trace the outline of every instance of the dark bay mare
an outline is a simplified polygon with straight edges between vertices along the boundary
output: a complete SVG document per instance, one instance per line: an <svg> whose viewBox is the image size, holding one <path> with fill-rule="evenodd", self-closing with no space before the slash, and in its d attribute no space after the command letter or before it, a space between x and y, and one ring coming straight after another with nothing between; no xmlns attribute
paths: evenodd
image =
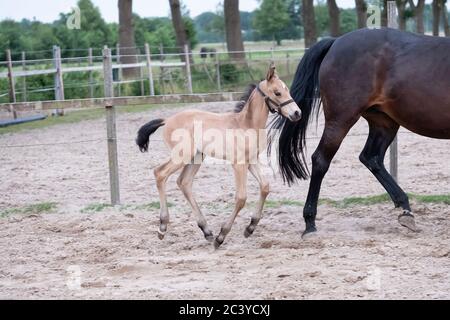
<svg viewBox="0 0 450 320"><path fill-rule="evenodd" d="M399 186L385 168L383 163L386 150L394 138L400 126L423 136L441 139L450 139L450 38L431 37L384 28L375 30L363 29L352 32L335 39L325 39L310 48L300 62L291 87L291 95L302 111L302 119L298 122L292 122L279 117L272 127L282 129L280 134L278 159L284 180L290 184L297 179L306 179L311 175L308 194L303 213L306 225L303 235L316 231L315 219L321 184L333 158L351 127L362 117L366 119L369 125L368 139L359 157L361 162L369 169L391 197L396 207L401 207L403 211L398 218L400 224L415 231L415 224L407 195ZM313 113L317 116L321 100L325 121L325 127L319 144L312 156L312 169L310 174L305 161L305 134Z"/></svg>

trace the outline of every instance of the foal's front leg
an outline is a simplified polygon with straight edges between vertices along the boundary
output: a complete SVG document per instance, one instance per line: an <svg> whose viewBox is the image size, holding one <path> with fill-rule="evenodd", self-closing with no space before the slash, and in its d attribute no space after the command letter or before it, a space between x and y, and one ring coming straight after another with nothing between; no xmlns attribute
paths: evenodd
<svg viewBox="0 0 450 320"><path fill-rule="evenodd" d="M244 206L247 198L246 186L247 188L247 176L248 164L234 164L233 166L235 178L236 188L236 201L234 210L228 221L223 225L219 234L214 241L214 245L216 249L222 244L226 236L230 231L234 221L236 217Z"/></svg>
<svg viewBox="0 0 450 320"><path fill-rule="evenodd" d="M269 184L262 173L259 164L249 164L249 170L258 182L260 186L260 197L257 206L256 210L252 215L250 224L247 227L244 232L244 237L249 237L254 231L262 216L263 207L266 199L269 193Z"/></svg>
<svg viewBox="0 0 450 320"><path fill-rule="evenodd" d="M201 212L199 207L193 195L192 191L193 181L196 174L200 168L201 164L187 164L183 169L181 174L177 181L178 185L191 207L198 225L198 226L202 231L206 240L211 241L214 239L213 234L209 228L207 222L205 218Z"/></svg>

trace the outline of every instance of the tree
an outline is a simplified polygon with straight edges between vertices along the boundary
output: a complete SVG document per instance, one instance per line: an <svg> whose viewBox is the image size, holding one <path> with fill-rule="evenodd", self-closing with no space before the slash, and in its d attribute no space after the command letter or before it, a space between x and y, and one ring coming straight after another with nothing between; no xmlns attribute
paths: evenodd
<svg viewBox="0 0 450 320"><path fill-rule="evenodd" d="M301 0L286 0L287 2L288 13L290 20L290 24L286 25L282 33L283 39L296 39L301 38L302 34L301 19L300 20L301 8Z"/></svg>
<svg viewBox="0 0 450 320"><path fill-rule="evenodd" d="M120 62L126 64L132 64L137 62L136 55L135 41L134 32L133 22L132 5L132 0L118 0L119 18L119 32ZM123 68L122 73L124 78L134 78L138 76L139 72L139 68Z"/></svg>
<svg viewBox="0 0 450 320"><path fill-rule="evenodd" d="M441 16L440 12L441 10L440 5L441 7L441 1L439 0L433 0L432 3L433 23L433 35L435 36L439 36L440 16Z"/></svg>
<svg viewBox="0 0 450 320"><path fill-rule="evenodd" d="M239 9L239 0L224 0L224 18L227 49L230 52L236 51L229 56L236 59L245 58L244 47L242 39L241 30L240 16Z"/></svg>
<svg viewBox="0 0 450 320"><path fill-rule="evenodd" d="M366 0L355 0L355 5L357 16L357 26L360 30L360 28L365 28L367 23L367 5L365 1Z"/></svg>
<svg viewBox="0 0 450 320"><path fill-rule="evenodd" d="M170 7L172 19L172 23L175 31L176 39L177 46L179 47L179 52L182 53L184 52L184 46L188 44L188 36L184 21L182 16L181 9L180 0L169 0ZM184 55L181 55L181 61L185 61ZM192 60L192 56L190 54L190 60ZM192 50L189 48L189 52Z"/></svg>
<svg viewBox="0 0 450 320"><path fill-rule="evenodd" d="M211 12L204 12L194 18L195 27L198 33L198 39L201 43L222 42L224 41L224 25L223 21L224 21L223 15L221 16L215 13Z"/></svg>
<svg viewBox="0 0 450 320"><path fill-rule="evenodd" d="M340 9L341 13L340 15L341 17L340 22L341 20L340 28L341 34L344 34L355 30L358 29L357 24L357 18L355 14L354 9Z"/></svg>
<svg viewBox="0 0 450 320"><path fill-rule="evenodd" d="M335 0L327 0L328 11L330 20L330 35L333 37L338 37L340 34L340 12Z"/></svg>
<svg viewBox="0 0 450 320"><path fill-rule="evenodd" d="M444 33L446 37L450 37L450 28L449 21L448 12L446 4L447 0L441 0L441 7L444 30Z"/></svg>
<svg viewBox="0 0 450 320"><path fill-rule="evenodd" d="M165 17L149 18L142 18L135 14L133 19L135 31L135 41L140 47L146 43L150 45L151 52L158 55L160 51L159 46L168 47L164 52L171 53L178 53L176 46L176 39L174 30L170 19Z"/></svg>
<svg viewBox="0 0 450 320"><path fill-rule="evenodd" d="M93 5L92 0L79 0L77 5L81 13L80 29L68 29L66 25L67 20L73 13L61 13L59 19L53 23L53 31L58 40L57 42L62 48L83 49L91 47L101 47L105 45L111 46L117 44L117 29L112 30L102 17L99 8ZM81 53L74 50L72 51L66 51L64 56L77 56ZM47 48L56 43L55 41L47 46ZM42 41L40 38L38 41Z"/></svg>
<svg viewBox="0 0 450 320"><path fill-rule="evenodd" d="M382 7L381 18L381 24L383 27L387 27L387 1L389 0L382 0L383 8Z"/></svg>
<svg viewBox="0 0 450 320"><path fill-rule="evenodd" d="M313 0L302 0L302 9L301 13L302 17L304 30L305 46L307 49L317 42L315 19L314 6Z"/></svg>
<svg viewBox="0 0 450 320"><path fill-rule="evenodd" d="M399 29L404 31L405 29L406 31L406 18L407 20L406 12L406 8L407 0L396 0L397 10L398 8L399 25Z"/></svg>
<svg viewBox="0 0 450 320"><path fill-rule="evenodd" d="M282 32L286 26L290 21L288 11L285 0L262 0L261 6L255 13L254 26L260 33L269 35L273 40L277 40L276 41L279 46L281 43L281 36Z"/></svg>
<svg viewBox="0 0 450 320"><path fill-rule="evenodd" d="M424 34L425 30L424 29L424 20L423 18L424 14L425 0L417 0L417 5L415 5L413 0L408 0L411 7L413 11L416 24L416 32L422 34Z"/></svg>

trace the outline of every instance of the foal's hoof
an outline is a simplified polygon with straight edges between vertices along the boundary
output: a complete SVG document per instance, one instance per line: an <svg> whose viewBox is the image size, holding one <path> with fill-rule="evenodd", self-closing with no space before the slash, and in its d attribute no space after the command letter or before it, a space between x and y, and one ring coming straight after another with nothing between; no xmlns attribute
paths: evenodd
<svg viewBox="0 0 450 320"><path fill-rule="evenodd" d="M161 241L162 240L164 239L165 233L166 232L162 232L159 230L157 231L158 237Z"/></svg>
<svg viewBox="0 0 450 320"><path fill-rule="evenodd" d="M305 229L305 230L302 234L301 238L305 240L309 239L314 238L317 236L317 231L316 227L312 227Z"/></svg>
<svg viewBox="0 0 450 320"><path fill-rule="evenodd" d="M400 215L398 216L398 220L399 224L405 227L414 232L417 232L417 228L415 222L414 216L410 213L406 211L405 211Z"/></svg>
<svg viewBox="0 0 450 320"><path fill-rule="evenodd" d="M210 235L205 235L205 239L209 242L211 242L215 239L214 238L213 234L208 234Z"/></svg>
<svg viewBox="0 0 450 320"><path fill-rule="evenodd" d="M253 234L254 230L255 229L250 229L248 226L244 231L244 237L247 238L251 236Z"/></svg>

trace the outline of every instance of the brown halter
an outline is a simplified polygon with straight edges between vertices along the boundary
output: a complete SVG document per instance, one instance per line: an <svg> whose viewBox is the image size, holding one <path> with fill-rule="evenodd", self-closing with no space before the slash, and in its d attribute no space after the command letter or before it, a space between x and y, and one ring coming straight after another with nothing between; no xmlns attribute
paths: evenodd
<svg viewBox="0 0 450 320"><path fill-rule="evenodd" d="M256 88L260 94L264 97L265 102L268 108L271 113L275 113L277 110L281 110L281 108L295 101L292 99L290 99L280 104L279 104L272 99L262 91L258 84ZM277 107L277 109L272 107L271 104Z"/></svg>

